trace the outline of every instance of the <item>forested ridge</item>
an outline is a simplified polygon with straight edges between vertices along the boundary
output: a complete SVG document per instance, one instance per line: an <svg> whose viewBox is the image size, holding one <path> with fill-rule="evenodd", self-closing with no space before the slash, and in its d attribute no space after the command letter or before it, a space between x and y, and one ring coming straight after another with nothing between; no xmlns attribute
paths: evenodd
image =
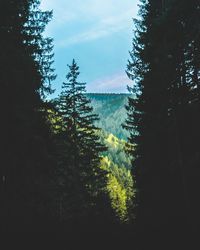
<svg viewBox="0 0 200 250"><path fill-rule="evenodd" d="M104 130L105 132L114 134L116 136L121 139L127 140L128 135L128 131L127 131L121 126L127 117L125 107L131 94L124 94L104 93L87 93L87 95L91 100L92 105L95 113L99 114L99 121L97 121L97 126L98 126Z"/></svg>
<svg viewBox="0 0 200 250"><path fill-rule="evenodd" d="M54 236L48 239L48 243L59 235L66 248L71 250L70 240L75 239L74 246L82 236L88 243L94 241L96 245L108 246L107 241L111 244L110 249L115 249L120 242L124 247L128 244L134 249L194 249L195 237L199 235L200 221L200 167L200 52L200 0L140 0L138 17L133 24L134 31L132 45L126 71L133 84L128 87L130 94L100 94L86 93L86 83L80 81L80 70L75 58L71 64L66 66L66 76L60 93L57 98L51 99L52 90L51 81L57 81L54 68L53 39L43 35L46 26L53 16L51 11L40 11L40 0L1 0L0 5L0 46L1 122L0 201L0 227L2 235L6 234L12 240L12 234L39 233L50 233Z"/></svg>

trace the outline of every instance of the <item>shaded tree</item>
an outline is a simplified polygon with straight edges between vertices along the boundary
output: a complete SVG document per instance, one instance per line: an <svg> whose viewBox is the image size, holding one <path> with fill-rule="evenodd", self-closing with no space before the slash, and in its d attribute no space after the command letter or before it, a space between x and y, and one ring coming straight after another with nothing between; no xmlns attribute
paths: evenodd
<svg viewBox="0 0 200 250"><path fill-rule="evenodd" d="M53 13L40 11L39 6L40 1L27 0L11 1L9 0L0 2L0 34L1 38L0 45L2 49L0 55L0 68L1 66L0 80L2 95L1 102L3 122L1 132L1 147L3 151L1 161L0 179L2 190L1 196L3 200L4 207L1 213L7 224L9 221L20 220L21 224L26 221L30 220L33 214L44 209L45 197L47 179L46 178L49 172L48 167L50 155L50 136L49 129L46 122L45 103L41 96L51 92L50 81L55 78L52 67L52 47L50 38L44 38L42 34Z"/></svg>
<svg viewBox="0 0 200 250"><path fill-rule="evenodd" d="M199 11L199 1L193 1L192 2L184 1L168 0L164 1L148 1L142 0L140 6L140 18L135 21L135 35L133 41L133 49L130 53L131 59L128 64L127 71L128 76L134 81L134 87L128 89L136 94L136 98L129 98L129 104L127 105L128 117L125 126L130 132L129 142L135 146L129 153L134 156L133 165L133 173L136 177L139 191L138 196L138 220L143 223L153 227L170 224L177 225L180 223L190 223L190 219L192 211L190 206L191 202L190 198L195 192L197 198L196 188L191 189L191 183L196 179L191 162L194 158L194 154L199 155L198 141L194 138L199 138L199 133L196 125L199 124L198 105L198 98L196 97L199 76L197 77L198 60L197 57L198 46L194 46L198 39L199 35L199 26L196 21ZM193 30L197 30L194 36ZM199 173L195 170L198 177Z"/></svg>
<svg viewBox="0 0 200 250"><path fill-rule="evenodd" d="M104 192L104 188L106 183L106 172L100 168L100 153L106 149L100 142L97 132L99 130L94 124L98 117L97 115L93 113L93 109L90 104L90 102L85 94L85 83L78 82L79 68L74 59L71 65L69 67L69 72L66 77L67 82L63 82L62 91L57 101L57 109L62 119L62 123L59 134L61 141L62 152L60 160L60 166L58 170L60 173L60 183L63 188L61 188L61 206L63 206L63 219L78 218L82 219L94 213L94 209L98 209L96 205L99 198Z"/></svg>

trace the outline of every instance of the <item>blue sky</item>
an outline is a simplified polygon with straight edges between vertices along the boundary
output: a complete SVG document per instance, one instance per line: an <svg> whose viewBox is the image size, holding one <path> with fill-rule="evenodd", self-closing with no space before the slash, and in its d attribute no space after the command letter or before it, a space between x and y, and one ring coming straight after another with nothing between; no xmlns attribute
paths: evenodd
<svg viewBox="0 0 200 250"><path fill-rule="evenodd" d="M55 95L59 94L62 82L64 81L68 70L67 65L71 63L74 57L80 67L80 81L87 82L87 92L113 92L120 93L127 92L126 86L132 84L126 75L125 71L127 62L131 48L131 43L133 35L133 23L132 19L137 16L138 6L137 8L138 0L63 0L41 0L41 8L44 10L53 10L54 15L45 32L45 35L52 37L54 41L55 62L54 66L56 70L57 78L52 87L56 90Z"/></svg>

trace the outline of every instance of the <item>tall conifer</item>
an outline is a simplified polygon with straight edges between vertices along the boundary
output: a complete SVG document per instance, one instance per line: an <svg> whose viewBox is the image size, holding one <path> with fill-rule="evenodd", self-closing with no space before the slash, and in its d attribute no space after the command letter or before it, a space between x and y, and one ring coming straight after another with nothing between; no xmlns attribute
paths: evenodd
<svg viewBox="0 0 200 250"><path fill-rule="evenodd" d="M185 136L183 132L187 115L184 113L189 106L190 92L191 87L188 83L187 72L191 72L187 66L188 62L186 48L189 44L185 34L185 29L188 24L188 16L187 8L189 8L186 2L169 0L159 1L148 1L142 0L140 7L140 18L135 21L135 35L133 41L133 49L130 54L132 59L128 62L127 72L129 77L135 82L134 87L129 89L137 94L135 99L130 98L127 108L128 112L128 118L125 126L131 133L130 140L135 146L131 154L134 155L133 169L139 188L139 193L138 197L139 201L139 212L138 216L142 221L150 226L169 223L174 220L178 221L178 217L183 221L187 216L187 205L189 202L187 198L188 187L186 177L184 161L186 155L183 142Z"/></svg>
<svg viewBox="0 0 200 250"><path fill-rule="evenodd" d="M30 212L42 210L42 204L45 199L42 194L45 189L43 184L48 172L49 146L50 136L46 120L46 116L44 110L45 103L42 99L41 94L51 91L49 83L54 77L52 66L52 40L48 38L44 38L42 34L46 25L51 18L52 12L42 12L39 8L40 1L36 0L18 0L20 1L3 0L0 4L0 34L1 38L0 45L2 49L0 53L0 80L2 95L1 102L3 122L1 132L1 144L3 151L1 161L0 179L4 209L2 213L6 223L17 218L22 222L22 218L26 217L25 221L31 218Z"/></svg>
<svg viewBox="0 0 200 250"><path fill-rule="evenodd" d="M66 216L69 216L69 212L73 216L87 216L95 206L99 194L101 194L105 185L106 178L105 173L100 167L100 153L106 149L100 142L97 133L98 129L95 125L95 121L97 121L98 117L97 115L93 113L93 109L85 93L85 83L78 82L79 68L74 59L71 65L69 67L69 72L66 77L67 81L63 83L61 94L58 101L58 109L62 119L62 135L65 145L66 154L62 155L65 159L62 165L64 179L62 180L67 184L66 193L67 196L65 200L66 204L65 209Z"/></svg>

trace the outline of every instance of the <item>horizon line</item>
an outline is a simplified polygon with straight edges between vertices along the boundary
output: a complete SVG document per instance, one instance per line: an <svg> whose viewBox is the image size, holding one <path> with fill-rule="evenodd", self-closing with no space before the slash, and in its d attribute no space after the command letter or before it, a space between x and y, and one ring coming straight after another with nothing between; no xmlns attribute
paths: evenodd
<svg viewBox="0 0 200 250"><path fill-rule="evenodd" d="M120 93L116 92L85 92L85 94L110 94L121 95L119 94L131 95L131 93L123 92Z"/></svg>

